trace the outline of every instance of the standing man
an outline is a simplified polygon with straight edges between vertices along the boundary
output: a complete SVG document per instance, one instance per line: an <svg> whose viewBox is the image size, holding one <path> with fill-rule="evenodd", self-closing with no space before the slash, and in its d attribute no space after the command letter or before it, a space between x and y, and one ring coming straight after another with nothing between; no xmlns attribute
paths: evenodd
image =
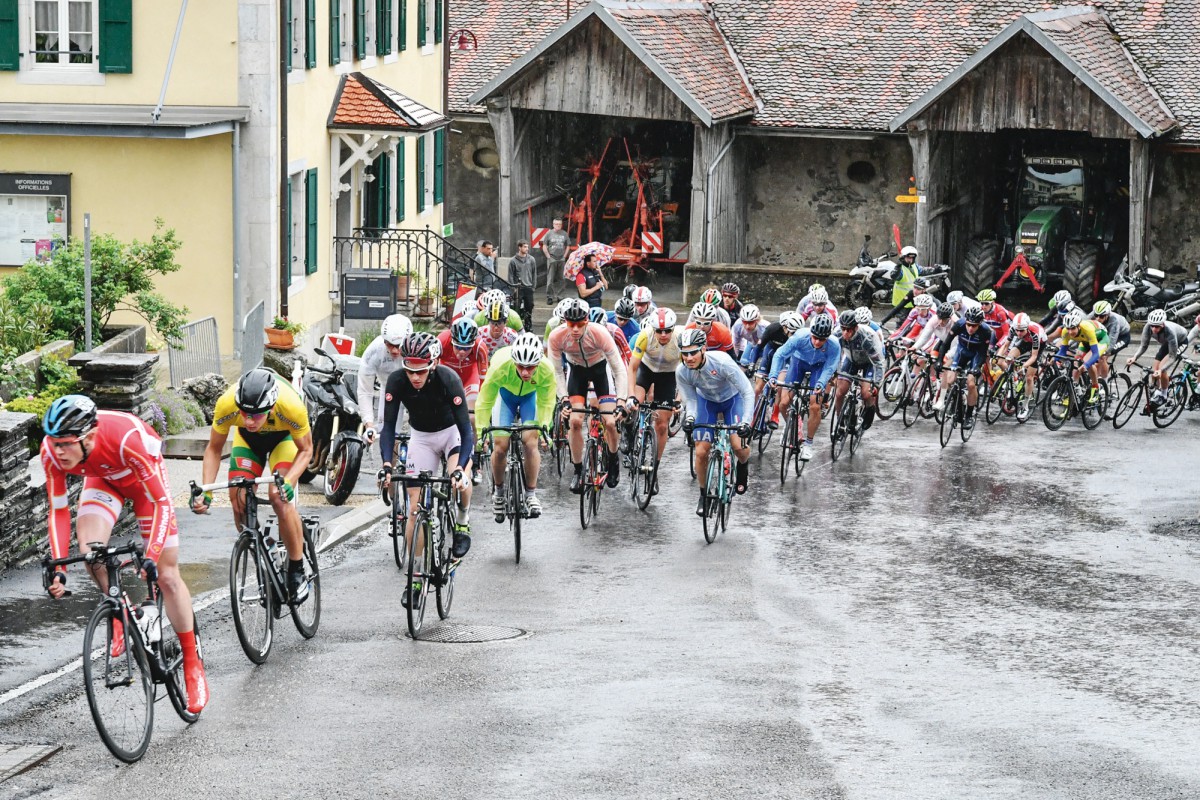
<svg viewBox="0 0 1200 800"><path fill-rule="evenodd" d="M545 235L542 241L542 248L547 264L547 272L546 295L548 305L561 298L564 267L570 243L570 238L568 234L563 228L563 221L561 217L554 217L552 224L552 230ZM553 285L555 291L550 291Z"/></svg>
<svg viewBox="0 0 1200 800"><path fill-rule="evenodd" d="M487 240L482 240L478 246L476 255L473 262L470 274L470 281L478 287L491 286L494 282L490 280L489 275L495 275L495 268L494 247L493 243ZM480 267L484 268L481 275Z"/></svg>
<svg viewBox="0 0 1200 800"><path fill-rule="evenodd" d="M529 251L529 244L525 239L517 242L517 253L510 260L509 264L508 279L516 291L517 297L518 312L522 319L525 330L530 330L532 326L532 311L534 303L534 292L536 281L536 261Z"/></svg>

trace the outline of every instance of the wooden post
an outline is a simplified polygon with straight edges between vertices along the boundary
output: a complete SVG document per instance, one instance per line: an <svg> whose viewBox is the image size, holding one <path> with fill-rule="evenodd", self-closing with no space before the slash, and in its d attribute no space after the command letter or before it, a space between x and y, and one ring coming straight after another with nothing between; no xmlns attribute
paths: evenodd
<svg viewBox="0 0 1200 800"><path fill-rule="evenodd" d="M708 259L704 249L706 234L705 215L707 192L706 179L709 162L713 154L710 147L706 146L710 131L700 123L695 123L694 128L692 191L690 211L689 238L689 262L702 263Z"/></svg>
<svg viewBox="0 0 1200 800"><path fill-rule="evenodd" d="M499 188L496 242L500 253L511 253L515 251L515 242L513 230L513 195L512 176L516 151L516 144L512 109L507 97L496 97L488 100L488 115L496 140L500 163L499 168Z"/></svg>
<svg viewBox="0 0 1200 800"><path fill-rule="evenodd" d="M1153 160L1150 140L1139 137L1130 141L1129 219L1128 263L1132 267L1144 265L1149 252L1148 231L1147 221L1150 204L1153 169Z"/></svg>
<svg viewBox="0 0 1200 800"><path fill-rule="evenodd" d="M915 210L916 221L914 239L919 253L918 260L922 263L934 263L934 256L931 252L930 209L930 184L931 178L930 169L932 133L918 119L908 122L908 138L912 152L913 174L918 193L925 196L926 202L917 203Z"/></svg>

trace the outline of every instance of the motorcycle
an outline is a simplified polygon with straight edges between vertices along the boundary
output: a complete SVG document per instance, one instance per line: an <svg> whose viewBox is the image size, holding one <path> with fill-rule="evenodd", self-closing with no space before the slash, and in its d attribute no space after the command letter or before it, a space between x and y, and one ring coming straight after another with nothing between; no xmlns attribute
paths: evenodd
<svg viewBox="0 0 1200 800"><path fill-rule="evenodd" d="M1112 280L1105 285L1104 290L1110 297L1109 301L1116 312L1131 320L1144 320L1153 309L1163 309L1182 318L1200 308L1200 283L1190 282L1178 287L1166 287L1162 285L1166 278L1166 273L1158 269L1139 267L1130 272L1127 261L1122 261Z"/></svg>
<svg viewBox="0 0 1200 800"><path fill-rule="evenodd" d="M850 279L847 284L844 295L844 305L848 308L877 305L890 305L893 282L892 274L896 265L890 252L873 259L868 249L871 235L864 235L864 242L855 266L849 270Z"/></svg>
<svg viewBox="0 0 1200 800"><path fill-rule="evenodd" d="M311 482L319 473L325 477L324 495L331 505L342 505L349 497L357 481L366 444L362 434L362 424L357 405L357 375L360 359L352 356L339 356L337 360L318 347L314 352L332 362L330 368L306 366L301 382L312 433L314 451L312 459L301 477L303 483Z"/></svg>

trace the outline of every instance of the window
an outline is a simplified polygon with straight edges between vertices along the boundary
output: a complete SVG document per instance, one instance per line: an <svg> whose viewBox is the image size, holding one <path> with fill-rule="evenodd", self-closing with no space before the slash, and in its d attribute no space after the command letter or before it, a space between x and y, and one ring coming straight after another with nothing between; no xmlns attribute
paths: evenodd
<svg viewBox="0 0 1200 800"><path fill-rule="evenodd" d="M375 0L353 0L355 19L355 35L354 39L355 57L359 60L365 60L372 47L375 34L374 28L375 24Z"/></svg>
<svg viewBox="0 0 1200 800"><path fill-rule="evenodd" d="M36 0L33 4L33 16L31 28L33 46L30 50L35 65L81 65L94 69L97 63L96 52L96 31L97 15L96 0Z"/></svg>
<svg viewBox="0 0 1200 800"><path fill-rule="evenodd" d="M287 216L290 222L288 229L287 244L286 270L287 284L291 285L295 277L301 277L306 274L304 263L304 257L307 252L307 236L306 213L307 205L305 171L296 171L289 176L288 190Z"/></svg>
<svg viewBox="0 0 1200 800"><path fill-rule="evenodd" d="M426 194L426 178L427 172L426 163L427 151L425 135L419 135L416 141L416 163L417 169L416 204L418 213L422 213L429 204L431 197L427 199Z"/></svg>
<svg viewBox="0 0 1200 800"><path fill-rule="evenodd" d="M433 204L439 204L444 201L444 173L445 151L445 140L446 130L442 128L435 131L433 135L433 150L434 154L433 163Z"/></svg>
<svg viewBox="0 0 1200 800"><path fill-rule="evenodd" d="M409 0L395 0L396 5L397 23L395 27L397 42L396 52L404 52L407 48L408 11L407 10Z"/></svg>
<svg viewBox="0 0 1200 800"><path fill-rule="evenodd" d="M305 175L305 274L310 275L316 273L318 265L317 257L318 247L318 236L317 232L319 200L317 168L308 169Z"/></svg>
<svg viewBox="0 0 1200 800"><path fill-rule="evenodd" d="M435 205L443 202L444 184L444 168L445 134L443 129L430 134L421 135L417 140L417 209L419 213Z"/></svg>
<svg viewBox="0 0 1200 800"><path fill-rule="evenodd" d="M329 65L334 66L341 62L342 39L341 10L339 0L330 0L329 31Z"/></svg>
<svg viewBox="0 0 1200 800"><path fill-rule="evenodd" d="M391 178L392 174L390 154L383 153L363 171L369 182L365 185L363 199L363 227L381 229L390 227Z"/></svg>
<svg viewBox="0 0 1200 800"><path fill-rule="evenodd" d="M301 14L305 4L305 0L283 0L286 4L287 34L289 45L288 72L295 70L303 69L305 28L305 21Z"/></svg>

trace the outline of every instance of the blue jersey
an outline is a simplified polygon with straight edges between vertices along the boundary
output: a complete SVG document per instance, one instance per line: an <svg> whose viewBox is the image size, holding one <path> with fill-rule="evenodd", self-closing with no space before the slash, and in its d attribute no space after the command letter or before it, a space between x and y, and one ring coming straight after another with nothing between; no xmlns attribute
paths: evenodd
<svg viewBox="0 0 1200 800"><path fill-rule="evenodd" d="M621 330L629 344L632 345L637 336L641 331L641 327L640 322L636 319L629 319L622 325L618 324L615 312L609 311L607 314L607 321L612 324L616 325Z"/></svg>
<svg viewBox="0 0 1200 800"><path fill-rule="evenodd" d="M778 377L791 360L811 365L815 371L818 366L821 370L816 380L816 386L825 386L835 373L840 362L841 348L836 338L829 338L822 347L818 348L813 345L809 330L801 330L790 337L786 343L775 351L769 375Z"/></svg>

